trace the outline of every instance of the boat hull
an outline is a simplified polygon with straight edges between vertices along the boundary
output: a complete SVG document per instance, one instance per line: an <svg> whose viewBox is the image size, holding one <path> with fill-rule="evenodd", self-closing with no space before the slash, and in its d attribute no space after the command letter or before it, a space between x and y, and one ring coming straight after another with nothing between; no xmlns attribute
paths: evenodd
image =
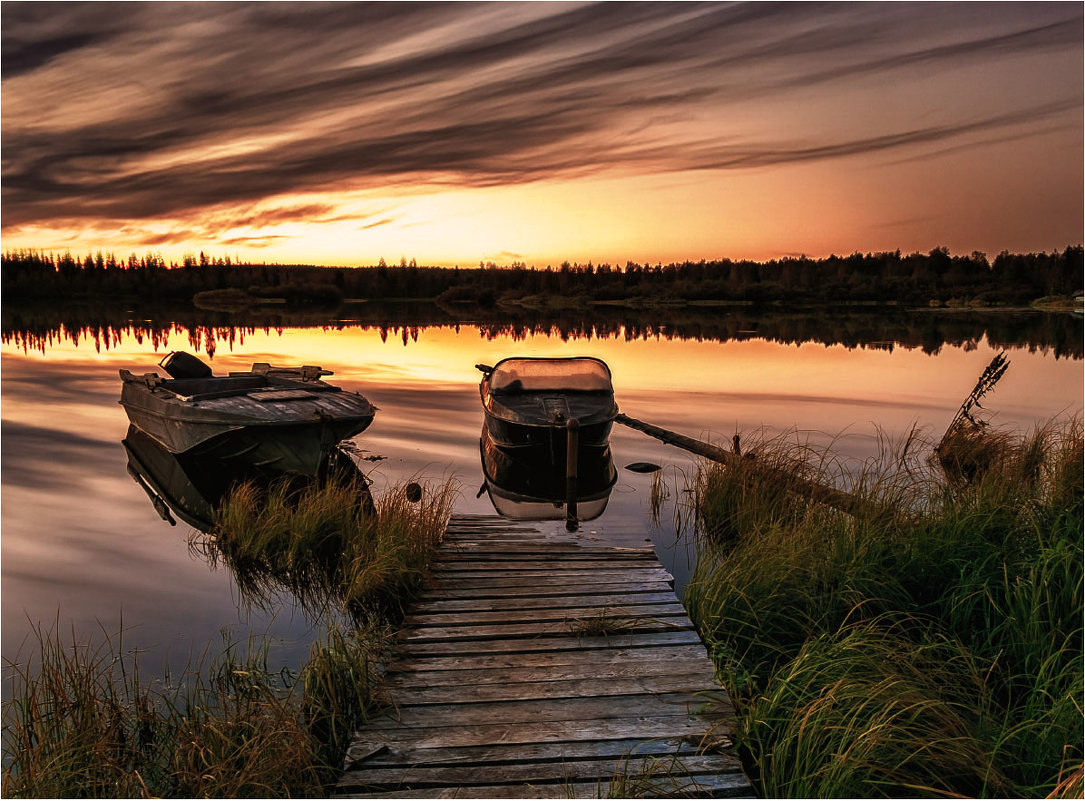
<svg viewBox="0 0 1085 801"><path fill-rule="evenodd" d="M518 453L520 459L532 462L540 466L547 464L565 469L568 432L565 424L535 425L513 422L487 412L485 418L485 431L494 445L510 453ZM596 453L587 459L598 459L604 450L609 450L609 439L614 419L605 419L598 422L577 426L578 450L583 454Z"/></svg>

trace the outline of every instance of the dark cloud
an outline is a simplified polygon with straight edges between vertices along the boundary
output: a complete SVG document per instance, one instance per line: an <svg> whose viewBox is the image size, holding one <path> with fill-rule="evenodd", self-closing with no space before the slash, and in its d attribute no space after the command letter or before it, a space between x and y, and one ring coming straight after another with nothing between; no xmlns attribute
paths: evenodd
<svg viewBox="0 0 1085 801"><path fill-rule="evenodd" d="M289 238L289 237L278 235L260 235L262 236L239 237L234 237L222 240L222 244L230 246L244 246L254 248L259 248L270 247L278 241Z"/></svg>
<svg viewBox="0 0 1085 801"><path fill-rule="evenodd" d="M1063 101L954 125L929 126L876 137L863 138L823 145L779 148L716 147L710 144L691 152L685 165L686 169L726 169L751 168L843 157L896 149L911 145L939 142L966 134L1002 129L1016 125L1044 120L1052 116L1081 108L1078 98L1068 98Z"/></svg>
<svg viewBox="0 0 1085 801"><path fill-rule="evenodd" d="M751 100L791 98L808 104L813 90L897 72L947 71L1023 53L1081 49L1082 10L1072 4L799 4L603 3L594 5L413 3L133 4L120 11L106 4L3 4L3 208L5 227L55 220L179 218L210 211L203 223L220 228L336 219L328 205L233 211L288 192L376 188L426 181L464 186L491 186L626 167L644 170L747 168L932 146L1060 115L1081 115L1081 75L1055 76L1043 97L1012 98L1005 114L930 90L939 121L907 126L842 121L801 137L770 132L760 141L708 140L693 122L706 115L741 114ZM103 100L103 110L27 118L32 99L51 109L67 109L78 101L65 79L81 68ZM688 134L674 129L689 120Z"/></svg>
<svg viewBox="0 0 1085 801"><path fill-rule="evenodd" d="M112 8L113 14L102 14L102 10L70 3L6 2L0 7L0 75L6 79L37 69L62 56L93 47L106 45L122 33L126 14L114 4L101 4Z"/></svg>
<svg viewBox="0 0 1085 801"><path fill-rule="evenodd" d="M193 239L198 237L198 232L192 229L177 229L162 233L141 232L135 237L142 246L157 246L175 244L182 244L193 241Z"/></svg>
<svg viewBox="0 0 1085 801"><path fill-rule="evenodd" d="M262 227L297 221L308 222L326 220L335 210L336 206L322 203L244 211L213 216L210 223L225 229L248 226Z"/></svg>
<svg viewBox="0 0 1085 801"><path fill-rule="evenodd" d="M383 218L373 222L358 227L358 230L365 230L374 228L389 224L395 221L393 218Z"/></svg>

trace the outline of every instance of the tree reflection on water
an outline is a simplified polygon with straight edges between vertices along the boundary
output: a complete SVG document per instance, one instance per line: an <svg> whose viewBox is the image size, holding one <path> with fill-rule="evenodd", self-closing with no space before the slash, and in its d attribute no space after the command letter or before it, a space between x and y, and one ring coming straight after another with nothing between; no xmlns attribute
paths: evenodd
<svg viewBox="0 0 1085 801"><path fill-rule="evenodd" d="M743 306L668 306L645 308L596 306L556 311L515 307L492 309L464 308L432 303L414 302L382 304L352 304L336 310L214 312L182 307L139 309L96 305L65 307L27 306L3 308L0 341L25 351L44 351L59 345L93 343L96 351L116 349L126 342L150 342L157 350L172 337L183 337L191 350L213 356L218 347L244 344L245 337L296 328L335 331L350 329L378 330L382 339L401 339L405 346L427 329L477 326L484 339L507 337L520 341L536 334L570 340L613 339L631 340L670 339L725 342L758 339L791 346L805 343L891 350L898 347L934 353L946 345L972 349L985 339L994 348L1025 347L1061 358L1081 359L1085 348L1081 318L1075 314L1017 310L909 310L891 306L790 309Z"/></svg>

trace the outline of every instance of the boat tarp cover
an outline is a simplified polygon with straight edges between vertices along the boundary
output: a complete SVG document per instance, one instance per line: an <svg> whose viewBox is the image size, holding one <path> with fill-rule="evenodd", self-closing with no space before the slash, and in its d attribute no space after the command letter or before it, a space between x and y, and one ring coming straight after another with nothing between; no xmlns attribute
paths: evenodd
<svg viewBox="0 0 1085 801"><path fill-rule="evenodd" d="M495 367L490 377L491 392L528 392L557 390L566 391L614 392L609 369L604 362L593 358L543 359L523 359L515 358L501 361Z"/></svg>

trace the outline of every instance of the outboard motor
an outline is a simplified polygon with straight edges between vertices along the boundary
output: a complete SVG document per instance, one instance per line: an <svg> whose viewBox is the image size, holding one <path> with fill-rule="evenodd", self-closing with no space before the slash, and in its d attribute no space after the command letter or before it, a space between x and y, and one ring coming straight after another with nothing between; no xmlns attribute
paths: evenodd
<svg viewBox="0 0 1085 801"><path fill-rule="evenodd" d="M196 379L212 377L212 368L196 357L186 352L170 352L159 364L173 379Z"/></svg>

